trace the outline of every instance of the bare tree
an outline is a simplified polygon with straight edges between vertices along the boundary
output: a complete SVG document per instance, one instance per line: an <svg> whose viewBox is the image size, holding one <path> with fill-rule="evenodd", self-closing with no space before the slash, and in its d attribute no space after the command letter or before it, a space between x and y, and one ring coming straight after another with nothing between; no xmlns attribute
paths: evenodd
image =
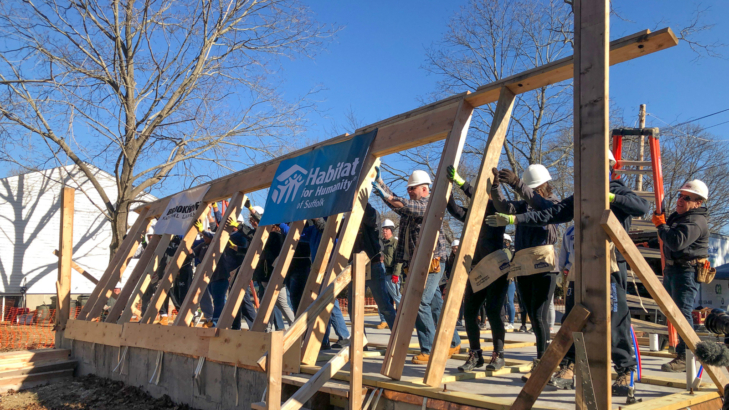
<svg viewBox="0 0 729 410"><path fill-rule="evenodd" d="M283 138L299 133L304 112L311 107L305 95L299 101L287 102L277 93L274 78L279 57L314 56L324 40L336 30L314 22L308 9L294 0L182 0L154 1L114 0L106 3L93 0L25 0L0 3L0 129L5 147L15 149L5 159L30 168L51 157L59 163L74 162L83 172L104 200L104 210L113 227L112 255L126 232L128 214L137 197L173 176L185 176L191 184L199 181L207 166L233 169L238 164L251 164L280 150ZM113 170L117 180L117 199L111 200L87 164Z"/></svg>

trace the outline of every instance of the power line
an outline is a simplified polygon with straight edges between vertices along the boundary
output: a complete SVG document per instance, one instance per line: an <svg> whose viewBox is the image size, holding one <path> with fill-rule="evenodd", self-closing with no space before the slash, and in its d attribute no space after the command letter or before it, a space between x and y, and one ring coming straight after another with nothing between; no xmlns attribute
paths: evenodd
<svg viewBox="0 0 729 410"><path fill-rule="evenodd" d="M729 123L729 121L726 121L716 124L713 125L708 127L702 128L705 130L711 128L728 123Z"/></svg>
<svg viewBox="0 0 729 410"><path fill-rule="evenodd" d="M703 116L674 125L668 127L673 128L690 123L696 121L710 117L724 112L729 111L729 108L723 110Z"/></svg>

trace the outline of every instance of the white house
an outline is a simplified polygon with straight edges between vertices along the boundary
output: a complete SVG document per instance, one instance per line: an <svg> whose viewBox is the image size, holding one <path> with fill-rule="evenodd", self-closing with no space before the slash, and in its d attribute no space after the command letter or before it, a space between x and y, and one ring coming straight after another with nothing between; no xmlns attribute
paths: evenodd
<svg viewBox="0 0 729 410"><path fill-rule="evenodd" d="M76 189L73 234L73 260L93 276L99 279L109 263L109 246L111 242L111 223L103 216L104 203L84 173L72 165L0 179L0 293L2 306L8 297L21 295L23 286L26 290L26 306L33 310L38 305L50 302L50 297L56 293L55 283L57 279L57 257L52 253L59 245L61 191L64 185ZM117 190L114 176L95 167L91 167L110 200L116 201ZM71 294L89 294L95 286L91 282L73 270L71 280ZM130 274L137 260L132 260L125 273ZM150 195L145 195L139 200L152 201L157 199ZM130 226L136 220L137 214L132 212L129 222Z"/></svg>

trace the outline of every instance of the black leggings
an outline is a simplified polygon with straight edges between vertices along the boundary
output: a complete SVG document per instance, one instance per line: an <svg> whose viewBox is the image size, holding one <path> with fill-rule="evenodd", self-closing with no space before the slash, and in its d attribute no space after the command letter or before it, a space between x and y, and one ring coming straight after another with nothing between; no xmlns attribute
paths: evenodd
<svg viewBox="0 0 729 410"><path fill-rule="evenodd" d="M546 321L545 311L549 309L549 295L553 292L556 285L556 275L548 273L541 273L527 276L521 276L517 278L517 284L521 293L522 301L526 304L526 309L532 324L532 328L536 336L537 350L537 358L540 359L545 352L549 338L549 325Z"/></svg>
<svg viewBox="0 0 729 410"><path fill-rule="evenodd" d="M494 349L495 352L503 352L504 348L505 331L503 319L501 315L501 309L507 296L508 284L508 275L503 275L487 287L477 292L473 293L470 283L468 283L465 295L464 308L464 315L466 331L468 336L470 346L470 350L477 350L481 349L480 342L480 329L478 325L478 319L479 309L486 300L486 315L491 326Z"/></svg>

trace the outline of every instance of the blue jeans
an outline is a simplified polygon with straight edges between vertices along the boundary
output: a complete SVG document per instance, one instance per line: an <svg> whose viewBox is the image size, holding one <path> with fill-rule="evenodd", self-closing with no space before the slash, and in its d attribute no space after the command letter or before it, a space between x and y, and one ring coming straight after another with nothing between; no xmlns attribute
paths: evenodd
<svg viewBox="0 0 729 410"><path fill-rule="evenodd" d="M443 304L442 295L438 285L443 273L445 263L440 263L441 268L440 272L433 273L429 273L419 307L415 325L420 346L421 352L425 354L430 354L436 330L436 325L438 322ZM460 345L461 341L456 329L454 327L454 333L451 345L453 347Z"/></svg>
<svg viewBox="0 0 729 410"><path fill-rule="evenodd" d="M213 324L217 325L217 322L225 304L227 295L228 284L228 279L224 279L209 283L208 287L210 291L212 297L214 310L212 318Z"/></svg>
<svg viewBox="0 0 729 410"><path fill-rule="evenodd" d="M514 299L516 288L514 279L509 282L507 293L507 303L505 304L508 317L508 323L513 325L515 317L515 310Z"/></svg>
<svg viewBox="0 0 729 410"><path fill-rule="evenodd" d="M287 286L290 300L290 304L294 311L295 314L298 310L299 305L304 292L309 273L309 266L305 269L297 269L290 271L287 277Z"/></svg>
<svg viewBox="0 0 729 410"><path fill-rule="evenodd" d="M696 282L696 268L692 266L673 266L667 264L664 271L663 285L689 323L693 325L693 319L692 312L694 308L694 300L698 292L698 285ZM680 355L685 354L686 346L682 338L679 335L679 342L676 348L676 353Z"/></svg>
<svg viewBox="0 0 729 410"><path fill-rule="evenodd" d="M366 280L366 287L369 287L377 305L378 310L391 329L393 328L396 315L396 312L393 306L393 301L388 291L386 283L390 278L386 276L384 264L381 262L372 262L370 280ZM348 311L350 318L352 322L352 294L353 292L352 285L350 282L348 296Z"/></svg>
<svg viewBox="0 0 729 410"><path fill-rule="evenodd" d="M330 329L333 327L336 335L341 339L347 339L351 336L347 328L346 323L343 317L338 300L335 300L334 306L327 327L322 344L322 345L327 346L330 344L329 335Z"/></svg>
<svg viewBox="0 0 729 410"><path fill-rule="evenodd" d="M208 285L203 293L202 293L199 305L200 308L204 317L209 320L212 320L214 313L214 309L213 304L212 297L210 293L210 285Z"/></svg>
<svg viewBox="0 0 729 410"><path fill-rule="evenodd" d="M399 283L393 283L390 275L386 273L384 279L385 285L390 296L394 301L396 306L396 310L398 309L401 301L401 295L399 285ZM381 322L385 321L384 314L380 313Z"/></svg>

